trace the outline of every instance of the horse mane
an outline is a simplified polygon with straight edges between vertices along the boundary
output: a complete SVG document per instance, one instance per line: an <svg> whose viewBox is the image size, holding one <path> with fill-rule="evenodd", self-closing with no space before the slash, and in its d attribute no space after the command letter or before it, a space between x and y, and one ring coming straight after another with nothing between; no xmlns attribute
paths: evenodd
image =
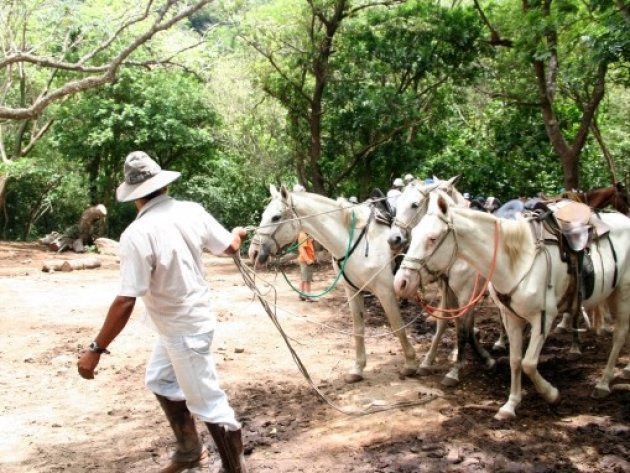
<svg viewBox="0 0 630 473"><path fill-rule="evenodd" d="M500 222L500 238L499 242L508 259L508 266L510 270L514 270L518 262L529 253L528 249L531 246L526 244L532 237L529 225L524 217L520 214L516 214L514 219L499 218L489 213L468 209L461 209L469 215L471 211L474 216L474 220L480 222L494 223L498 219Z"/></svg>
<svg viewBox="0 0 630 473"><path fill-rule="evenodd" d="M329 206L338 207L341 215L341 221L346 228L350 229L352 221L352 211L355 210L355 228L360 229L367 225L367 223L369 216L369 211L365 205L356 205L349 202L345 199L340 197L335 200L319 194L306 192L300 192L296 193L292 193L292 196L306 197L316 204L320 204L323 206Z"/></svg>
<svg viewBox="0 0 630 473"><path fill-rule="evenodd" d="M528 223L522 215L517 214L515 219L501 219L501 242L503 249L507 255L509 268L513 270L518 262L523 257L524 249L530 247L526 244L531 238L531 232Z"/></svg>

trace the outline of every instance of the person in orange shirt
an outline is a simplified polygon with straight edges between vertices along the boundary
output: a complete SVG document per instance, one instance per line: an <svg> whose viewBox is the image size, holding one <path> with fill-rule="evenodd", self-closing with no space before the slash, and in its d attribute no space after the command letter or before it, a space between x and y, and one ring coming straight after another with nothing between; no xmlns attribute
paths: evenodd
<svg viewBox="0 0 630 473"><path fill-rule="evenodd" d="M313 269L315 261L314 241L312 237L305 232L300 232L298 236L298 262L300 266L301 281L300 284L300 291L307 294L311 293L311 284L313 280ZM314 302L314 300L300 294L300 300L305 301Z"/></svg>

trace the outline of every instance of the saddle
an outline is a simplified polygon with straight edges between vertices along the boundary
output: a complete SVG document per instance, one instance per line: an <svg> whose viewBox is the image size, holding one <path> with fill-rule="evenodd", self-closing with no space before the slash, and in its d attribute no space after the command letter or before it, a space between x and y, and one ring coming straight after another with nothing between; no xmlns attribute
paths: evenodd
<svg viewBox="0 0 630 473"><path fill-rule="evenodd" d="M570 200L563 200L551 203L539 202L534 206L534 212L537 213L536 220L543 223L542 228L542 240L549 242L558 242L562 248L564 242L573 252L580 252L586 249L592 242L601 238L608 234L610 229L588 205Z"/></svg>
<svg viewBox="0 0 630 473"><path fill-rule="evenodd" d="M610 229L588 205L570 200L562 200L551 202L537 202L532 213L535 217L530 221L538 240L548 244L558 244L561 258L567 265L567 272L572 275L572 281L566 293L561 301L574 311L579 310L582 299L590 297L594 288L594 269L588 249L591 243L605 237L609 233Z"/></svg>

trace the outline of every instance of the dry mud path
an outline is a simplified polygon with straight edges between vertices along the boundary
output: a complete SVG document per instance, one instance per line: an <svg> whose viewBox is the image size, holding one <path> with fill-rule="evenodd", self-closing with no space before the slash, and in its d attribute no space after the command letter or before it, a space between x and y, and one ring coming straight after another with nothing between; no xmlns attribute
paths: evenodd
<svg viewBox="0 0 630 473"><path fill-rule="evenodd" d="M455 338L452 330L440 352L441 371L426 378L398 379L402 358L396 339L390 335L379 304L368 297L367 334L368 363L365 382L348 386L341 381L354 356L349 312L341 288L316 303L300 302L281 277L269 272L260 275L277 283L278 317L315 383L339 407L356 410L412 400L418 405L361 416L348 416L318 399L299 371L277 330L244 284L231 259L206 256L206 265L220 322L213 346L222 383L244 425L248 461L252 472L359 472L630 472L630 395L621 391L600 402L588 397L608 354L610 338L597 338L591 333L583 335L583 356L575 361L568 358L569 337L552 335L544 348L540 372L559 387L563 401L556 407L547 406L524 380L524 399L515 422L499 423L491 418L506 398L509 387L509 366L504 354L494 372L484 372L470 356L459 387L450 390L439 385ZM143 386L144 366L155 336L142 325L142 307L139 303L127 328L111 346L112 355L103 357L95 381L81 380L76 371L77 352L93 338L118 287L118 265L115 257L101 257L104 266L93 270L41 273L42 261L56 256L37 245L0 242L0 443L0 469L3 473L44 472L156 472L173 449L170 430L153 396ZM417 316L417 307L406 306L404 312L419 357L427 350L433 324ZM497 332L496 310L488 305L480 310L481 340L489 348ZM314 290L325 288L335 276L328 264L317 267ZM287 267L289 277L297 281L297 267ZM618 368L629 362L627 351L619 361Z"/></svg>

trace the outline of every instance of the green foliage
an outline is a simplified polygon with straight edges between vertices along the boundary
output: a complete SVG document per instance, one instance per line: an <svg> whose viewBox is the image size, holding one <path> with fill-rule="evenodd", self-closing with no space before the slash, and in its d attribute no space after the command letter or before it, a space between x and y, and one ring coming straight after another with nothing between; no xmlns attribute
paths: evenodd
<svg viewBox="0 0 630 473"><path fill-rule="evenodd" d="M3 239L17 240L38 238L54 230L62 232L66 227L77 223L83 211L88 205L84 174L73 168L53 155L41 158L19 161L5 165L0 172L7 172L11 183L10 189L7 195L6 214L9 218L4 223L1 234ZM33 224L25 235L30 223Z"/></svg>
<svg viewBox="0 0 630 473"><path fill-rule="evenodd" d="M238 226L252 225L258 222L268 194L265 183L254 173L249 173L246 166L235 157L224 156L207 163L204 172L189 176L184 176L181 183L173 189L172 195L185 200L191 200L201 204L222 224L228 229Z"/></svg>
<svg viewBox="0 0 630 473"><path fill-rule="evenodd" d="M87 175L91 203L103 203L112 209L108 221L113 235L119 234L127 223L114 204L114 190L122 180L123 160L129 152L140 149L152 156L164 168L178 170L189 176L204 170L205 162L215 156L218 145L214 137L214 130L218 125L218 118L207 102L202 85L189 76L170 71L153 71L125 70L116 83L98 90L89 92L65 103L60 112L53 135L53 145L68 161L78 163Z"/></svg>

